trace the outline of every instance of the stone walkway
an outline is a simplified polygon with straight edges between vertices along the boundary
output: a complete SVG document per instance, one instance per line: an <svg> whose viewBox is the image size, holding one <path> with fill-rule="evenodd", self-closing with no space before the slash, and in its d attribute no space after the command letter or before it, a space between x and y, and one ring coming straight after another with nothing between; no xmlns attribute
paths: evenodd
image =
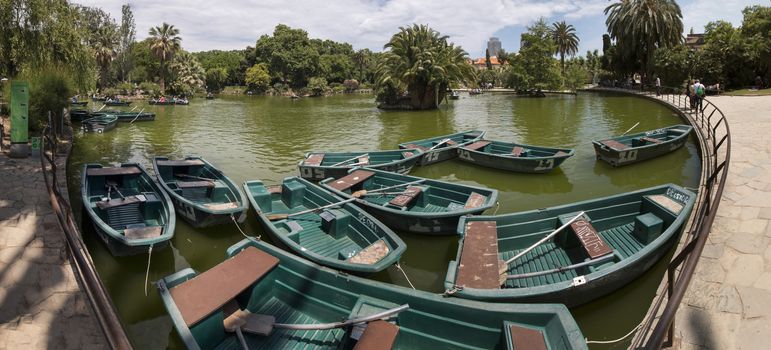
<svg viewBox="0 0 771 350"><path fill-rule="evenodd" d="M712 230L693 278L675 320L675 346L684 349L762 349L770 347L771 331L771 228L769 221L771 217L771 148L768 132L771 128L771 96L757 97L741 97L722 96L708 98L726 114L732 134L732 148L728 179Z"/></svg>
<svg viewBox="0 0 771 350"><path fill-rule="evenodd" d="M56 217L51 208L38 158L12 159L0 152L0 349L99 349L106 348L105 340L92 315L91 308L85 295L81 292L68 258L66 243Z"/></svg>

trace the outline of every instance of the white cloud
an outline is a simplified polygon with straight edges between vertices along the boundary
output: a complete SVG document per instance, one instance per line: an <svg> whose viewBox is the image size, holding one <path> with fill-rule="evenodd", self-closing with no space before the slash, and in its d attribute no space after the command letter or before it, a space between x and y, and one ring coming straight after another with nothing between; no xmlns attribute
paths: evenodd
<svg viewBox="0 0 771 350"><path fill-rule="evenodd" d="M602 10L610 3L606 0L493 0L485 2L476 2L465 0L428 0L424 1L406 0L340 0L330 1L242 0L196 1L176 0L135 0L130 2L137 26L138 39L145 38L150 27L166 22L180 29L184 48L191 51L218 49L240 49L255 42L260 35L272 33L275 24L282 23L307 30L311 37L350 42L356 49L367 48L379 51L398 27L418 23L426 23L464 48L473 55L483 52L487 39L500 29L509 26L527 25L539 17L566 18L569 22L602 15ZM724 12L726 2L743 9L744 0L728 0L724 1L702 0L684 8L687 29L691 22L706 24L708 15ZM82 5L103 7L120 23L122 0L74 0ZM604 27L604 21L597 21L596 25ZM716 4L704 4L712 1Z"/></svg>

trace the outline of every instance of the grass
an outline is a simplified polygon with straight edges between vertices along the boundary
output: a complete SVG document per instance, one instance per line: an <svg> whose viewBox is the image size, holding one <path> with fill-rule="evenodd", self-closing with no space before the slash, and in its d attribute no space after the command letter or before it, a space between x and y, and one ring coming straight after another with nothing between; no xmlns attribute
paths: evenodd
<svg viewBox="0 0 771 350"><path fill-rule="evenodd" d="M771 87L766 89L755 90L749 89L742 89L723 92L722 95L735 96L756 96L771 95Z"/></svg>

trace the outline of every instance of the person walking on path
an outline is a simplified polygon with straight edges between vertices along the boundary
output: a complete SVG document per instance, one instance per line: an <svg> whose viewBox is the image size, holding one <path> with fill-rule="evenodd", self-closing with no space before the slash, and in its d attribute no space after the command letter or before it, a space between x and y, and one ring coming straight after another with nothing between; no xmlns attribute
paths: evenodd
<svg viewBox="0 0 771 350"><path fill-rule="evenodd" d="M703 105L703 101L705 93L705 86L697 79L695 82L693 86L693 90L695 94L695 107L697 108L697 112L701 110Z"/></svg>
<svg viewBox="0 0 771 350"><path fill-rule="evenodd" d="M660 96L661 95L660 90L661 92L661 84L660 77L657 76L655 80L656 94L656 96Z"/></svg>

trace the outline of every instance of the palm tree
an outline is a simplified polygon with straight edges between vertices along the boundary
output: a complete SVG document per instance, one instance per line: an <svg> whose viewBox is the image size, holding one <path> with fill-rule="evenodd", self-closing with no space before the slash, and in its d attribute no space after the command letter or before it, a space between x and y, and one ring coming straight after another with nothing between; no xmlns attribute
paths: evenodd
<svg viewBox="0 0 771 350"><path fill-rule="evenodd" d="M390 50L383 53L377 67L377 83L379 87L395 87L400 90L409 92L411 107L415 109L430 109L437 108L451 83L458 82L470 82L475 80L474 68L467 62L467 53L462 49L447 41L448 36L442 36L436 31L425 25L414 24L409 27L400 27L400 31L393 35L391 39L383 48Z"/></svg>
<svg viewBox="0 0 771 350"><path fill-rule="evenodd" d="M573 25L566 24L566 21L556 22L552 24L552 37L556 45L556 51L555 53L560 55L561 70L564 77L565 67L565 63L564 56L568 55L572 56L576 54L578 50L578 45L580 40L576 34Z"/></svg>
<svg viewBox="0 0 771 350"><path fill-rule="evenodd" d="M161 93L165 93L165 72L166 70L165 63L171 59L176 51L180 49L181 45L181 37L179 37L179 30L164 22L161 27L154 27L149 30L149 35L151 36L152 42L150 47L154 54L159 58L160 62L159 82Z"/></svg>
<svg viewBox="0 0 771 350"><path fill-rule="evenodd" d="M115 30L109 26L104 26L97 31L96 40L93 47L96 61L100 69L100 87L105 88L108 82L107 80L109 73L109 68L111 63L117 54L116 50L118 43L118 39Z"/></svg>
<svg viewBox="0 0 771 350"><path fill-rule="evenodd" d="M611 39L615 39L623 57L642 62L642 69L646 76L651 70L652 58L656 48L669 47L682 43L683 26L681 9L675 0L621 0L620 2L612 4L605 8L604 12L607 16L606 23Z"/></svg>
<svg viewBox="0 0 771 350"><path fill-rule="evenodd" d="M371 58L371 54L372 54L370 50L365 48L366 49L359 50L353 53L352 58L353 61L359 69L359 78L360 82L364 82L364 67L369 65Z"/></svg>
<svg viewBox="0 0 771 350"><path fill-rule="evenodd" d="M176 93L191 94L197 89L203 88L205 81L205 71L193 55L183 50L176 54L170 64L170 68L172 75L172 87Z"/></svg>

